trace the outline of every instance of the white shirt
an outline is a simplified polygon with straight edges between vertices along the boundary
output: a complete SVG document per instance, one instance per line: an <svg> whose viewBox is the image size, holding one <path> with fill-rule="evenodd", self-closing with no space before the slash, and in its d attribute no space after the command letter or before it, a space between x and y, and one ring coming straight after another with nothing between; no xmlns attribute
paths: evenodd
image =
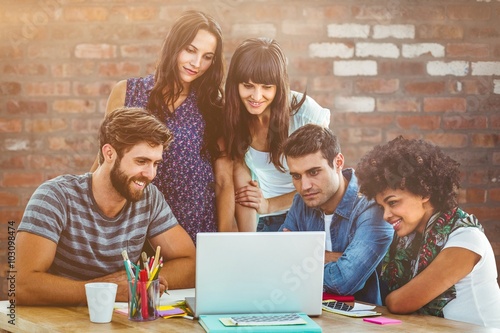
<svg viewBox="0 0 500 333"><path fill-rule="evenodd" d="M331 252L332 250L332 242L330 229L333 217L334 214L329 214L331 215L324 214L324 220L326 236L325 241L325 250Z"/></svg>
<svg viewBox="0 0 500 333"><path fill-rule="evenodd" d="M457 297L448 303L443 309L444 318L467 322L483 326L500 328L500 290L497 280L497 271L494 253L491 246L485 234L475 227L467 227L465 228L459 228L449 235L448 240L443 249L453 247L459 247L467 249L480 255L481 259L474 267L472 271L455 285Z"/></svg>
<svg viewBox="0 0 500 333"><path fill-rule="evenodd" d="M284 158L282 162L285 172L283 173L277 170L270 160L270 156L269 152L264 152L256 150L250 147L245 156L245 162L252 174L252 179L258 180L264 198L270 198L289 193L295 190L289 171L288 167ZM330 110L323 108L308 95L305 101L296 113L290 118L289 135L299 128L306 124L312 123L328 127L330 122ZM259 215L262 216L278 215L285 213L288 209L282 211ZM298 100L301 100L302 94L296 92L292 92L292 96L296 96Z"/></svg>

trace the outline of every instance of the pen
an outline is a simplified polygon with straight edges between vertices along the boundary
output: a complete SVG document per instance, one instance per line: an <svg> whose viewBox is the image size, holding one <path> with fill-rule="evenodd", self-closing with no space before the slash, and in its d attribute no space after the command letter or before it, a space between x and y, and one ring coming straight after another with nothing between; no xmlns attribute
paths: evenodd
<svg viewBox="0 0 500 333"><path fill-rule="evenodd" d="M147 282L147 273L145 270L141 270L140 273L140 279L141 285L140 283L141 291L140 289L141 297L141 305L142 317L143 319L147 319L149 317L148 312L148 299L147 288L145 282Z"/></svg>

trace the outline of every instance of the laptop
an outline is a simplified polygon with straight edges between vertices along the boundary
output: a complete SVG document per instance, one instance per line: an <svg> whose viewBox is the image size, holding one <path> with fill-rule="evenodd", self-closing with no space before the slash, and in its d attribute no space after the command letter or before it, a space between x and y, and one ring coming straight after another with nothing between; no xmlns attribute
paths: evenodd
<svg viewBox="0 0 500 333"><path fill-rule="evenodd" d="M311 316L320 316L322 309L323 276L324 266L325 232L314 232L239 232L217 233L198 233L196 253L196 278L195 297L186 297L186 303L195 316L213 314L294 313L301 312Z"/></svg>

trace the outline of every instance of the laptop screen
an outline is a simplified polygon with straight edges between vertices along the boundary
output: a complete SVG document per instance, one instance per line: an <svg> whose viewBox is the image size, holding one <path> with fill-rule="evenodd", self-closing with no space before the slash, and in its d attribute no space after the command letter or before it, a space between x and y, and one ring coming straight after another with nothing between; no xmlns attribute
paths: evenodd
<svg viewBox="0 0 500 333"><path fill-rule="evenodd" d="M323 286L325 232L244 232L240 233L197 233L196 287L195 291L196 303L195 315L206 314L303 312L309 315L320 315Z"/></svg>

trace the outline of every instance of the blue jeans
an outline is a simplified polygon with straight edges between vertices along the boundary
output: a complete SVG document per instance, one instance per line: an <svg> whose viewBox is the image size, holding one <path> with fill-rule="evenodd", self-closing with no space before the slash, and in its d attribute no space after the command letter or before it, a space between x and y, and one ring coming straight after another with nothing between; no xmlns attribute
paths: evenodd
<svg viewBox="0 0 500 333"><path fill-rule="evenodd" d="M261 217L260 217L258 221L257 230L259 232L267 232L278 231L282 224L284 223L287 213L283 213L285 214L269 216Z"/></svg>

